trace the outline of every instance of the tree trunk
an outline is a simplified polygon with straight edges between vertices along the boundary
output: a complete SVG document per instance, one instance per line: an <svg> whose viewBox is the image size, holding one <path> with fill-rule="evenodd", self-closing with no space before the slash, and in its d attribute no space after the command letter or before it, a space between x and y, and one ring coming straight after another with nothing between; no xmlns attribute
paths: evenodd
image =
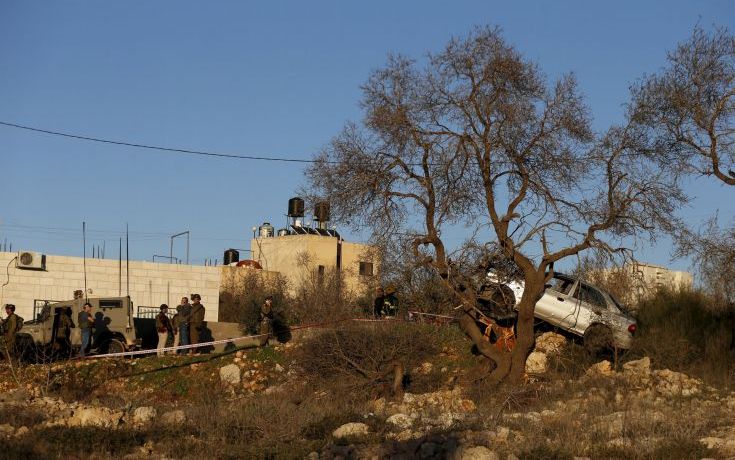
<svg viewBox="0 0 735 460"><path fill-rule="evenodd" d="M518 307L518 314L516 338L516 343L512 353L509 380L514 383L518 383L522 381L524 377L526 360L533 348L535 342L534 329L534 313L535 305L543 291L544 287L544 279L542 274L539 280L534 278L530 281L526 280L525 288Z"/></svg>

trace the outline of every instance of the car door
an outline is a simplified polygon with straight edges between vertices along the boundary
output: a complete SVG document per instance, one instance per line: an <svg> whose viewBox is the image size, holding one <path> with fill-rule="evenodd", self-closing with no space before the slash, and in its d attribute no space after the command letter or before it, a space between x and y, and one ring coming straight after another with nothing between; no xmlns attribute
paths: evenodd
<svg viewBox="0 0 735 460"><path fill-rule="evenodd" d="M575 307L570 294L575 289L576 283L573 279L554 277L551 283L546 289L543 296L537 303L535 313L537 317L553 325L562 326L561 322L564 317L568 316Z"/></svg>
<svg viewBox="0 0 735 460"><path fill-rule="evenodd" d="M565 320L565 327L576 332L581 335L592 323L602 323L607 324L609 321L609 313L606 300L603 294L596 288L586 283L580 282L572 296L577 306L577 312Z"/></svg>

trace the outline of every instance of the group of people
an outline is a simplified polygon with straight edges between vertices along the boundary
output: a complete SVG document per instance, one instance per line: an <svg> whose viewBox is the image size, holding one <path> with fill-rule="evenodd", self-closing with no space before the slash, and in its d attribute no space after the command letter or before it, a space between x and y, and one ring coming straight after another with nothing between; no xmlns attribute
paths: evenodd
<svg viewBox="0 0 735 460"><path fill-rule="evenodd" d="M156 317L156 328L158 335L158 356L163 356L163 349L172 338L174 347L202 343L204 328L205 307L201 302L201 296L198 294L191 294L191 304L188 297L182 297L181 302L176 308L176 312L173 317L169 317L169 308L167 304L161 304L159 313ZM179 355L189 353L194 354L198 352L197 346L189 349L178 350Z"/></svg>

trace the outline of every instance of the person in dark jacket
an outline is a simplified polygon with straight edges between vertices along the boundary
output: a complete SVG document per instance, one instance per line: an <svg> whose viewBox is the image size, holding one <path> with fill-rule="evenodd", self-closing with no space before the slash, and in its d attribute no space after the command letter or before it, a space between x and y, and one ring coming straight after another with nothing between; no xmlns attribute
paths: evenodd
<svg viewBox="0 0 735 460"><path fill-rule="evenodd" d="M71 350L71 329L76 327L71 317L72 313L72 309L69 306L60 310L58 324L56 332L56 349L62 354L66 354L67 357Z"/></svg>
<svg viewBox="0 0 735 460"><path fill-rule="evenodd" d="M173 333L171 322L167 314L168 312L168 306L165 304L161 304L159 313L156 317L156 326L158 337L157 355L160 357L164 355L163 348L165 347L169 337Z"/></svg>
<svg viewBox="0 0 735 460"><path fill-rule="evenodd" d="M272 324L274 316L272 304L273 300L273 296L267 296L260 310L259 317L260 321L259 334L262 335L260 342L261 346L267 345L272 331Z"/></svg>
<svg viewBox="0 0 735 460"><path fill-rule="evenodd" d="M182 297L181 304L176 307L178 318L177 324L178 328L178 345L190 345L190 326L191 306L187 297ZM185 354L188 350L178 350L178 354Z"/></svg>
<svg viewBox="0 0 735 460"><path fill-rule="evenodd" d="M383 313L384 301L384 292L381 286L376 289L376 296L374 301L373 314L374 318L378 319L382 317Z"/></svg>
<svg viewBox="0 0 735 460"><path fill-rule="evenodd" d="M82 311L79 312L77 323L81 332L81 347L79 356L82 357L86 356L87 349L90 345L92 334L93 320L92 313L92 307L91 303L87 302L83 305Z"/></svg>
<svg viewBox="0 0 735 460"><path fill-rule="evenodd" d="M15 357L15 352L16 334L18 330L18 318L15 312L15 305L11 304L5 304L5 310L7 315L6 319L2 321L3 342L0 348L0 353L4 353L7 358Z"/></svg>
<svg viewBox="0 0 735 460"><path fill-rule="evenodd" d="M203 326L205 314L205 308L203 304L201 304L201 296L198 294L192 294L191 297L192 302L191 307L190 325L191 341L192 344L196 344L201 343L201 339L203 331ZM199 350L197 348L192 348L192 353Z"/></svg>

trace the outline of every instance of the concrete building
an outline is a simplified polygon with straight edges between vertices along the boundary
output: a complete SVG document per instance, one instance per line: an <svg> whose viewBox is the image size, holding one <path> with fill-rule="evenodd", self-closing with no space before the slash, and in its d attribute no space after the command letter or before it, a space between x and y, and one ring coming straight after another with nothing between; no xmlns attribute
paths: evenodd
<svg viewBox="0 0 735 460"><path fill-rule="evenodd" d="M136 306L149 306L156 307L163 303L173 306L177 305L182 297L199 292L206 309L205 321L218 321L221 267L185 265L139 261L129 261L129 277L124 260L120 266L118 260L104 259L86 259L86 276L87 296L92 297L127 295L127 283L129 279L129 295ZM0 287L0 304L12 303L16 305L18 314L28 320L33 319L33 306L36 301L58 301L72 299L74 290L83 290L85 285L84 259L80 257L45 255L45 269L18 269L17 252L0 252Z"/></svg>
<svg viewBox="0 0 735 460"><path fill-rule="evenodd" d="M287 278L294 288L307 270L315 270L319 273L323 273L327 270L336 269L343 273L346 290L358 295L365 293L374 283L379 273L380 263L374 247L364 244L345 241L337 236L314 234L290 234L278 236L259 236L251 240L252 257L260 263L264 270L278 272Z"/></svg>
<svg viewBox="0 0 735 460"><path fill-rule="evenodd" d="M687 289L692 287L693 281L693 276L688 272L671 270L665 267L643 262L634 262L636 263L626 264L626 269L629 270L633 277L641 294L654 291L658 288L663 287L678 289Z"/></svg>

